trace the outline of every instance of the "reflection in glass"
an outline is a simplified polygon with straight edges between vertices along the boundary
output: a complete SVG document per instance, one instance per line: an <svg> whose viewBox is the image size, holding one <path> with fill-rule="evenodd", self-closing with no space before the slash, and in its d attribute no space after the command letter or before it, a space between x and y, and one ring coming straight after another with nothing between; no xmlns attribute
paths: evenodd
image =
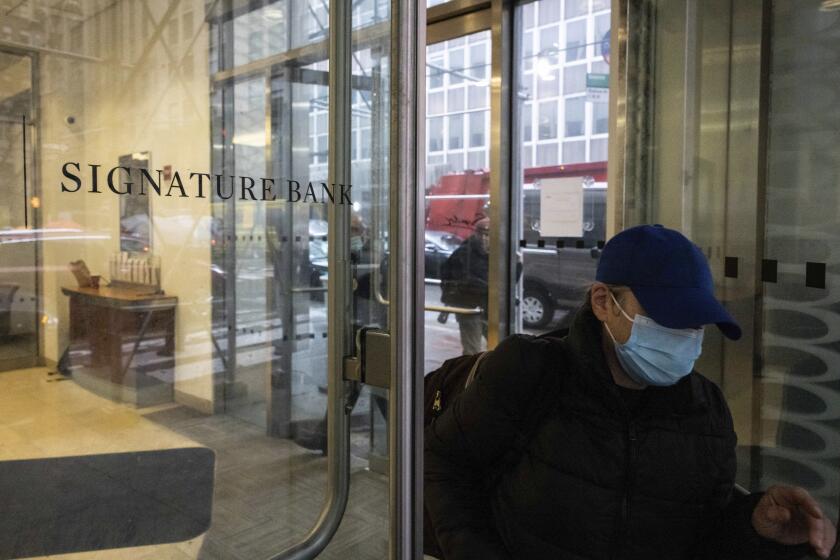
<svg viewBox="0 0 840 560"><path fill-rule="evenodd" d="M593 16L589 10L589 0L539 0L517 9L516 16L521 22L516 39L521 46L522 58L515 62L517 83L522 84L518 97L517 125L522 146L519 191L521 195L519 241L525 245L519 251L523 271L519 282L518 313L523 331L533 333L545 332L566 326L595 276L598 243L604 241L606 231L607 103L594 103L585 93L587 73L609 71L599 50L588 48L597 17L600 23L609 22L609 13ZM559 236L543 228L541 191L562 178L578 180L583 194L583 227L575 236ZM552 60L546 51L535 57L529 53L545 48L545 38L556 34L564 38L563 56L558 58L559 68L549 65ZM561 23L557 17L542 17L562 12L566 21ZM538 47L532 43L537 32L541 43Z"/></svg>
<svg viewBox="0 0 840 560"><path fill-rule="evenodd" d="M0 173L4 187L0 189L0 371L32 365L37 362L39 333L37 262L38 240L38 227L35 201L40 201L38 185L33 181L36 168L34 164L33 136L36 130L33 124L33 65L31 57L0 52Z"/></svg>
<svg viewBox="0 0 840 560"><path fill-rule="evenodd" d="M0 42L38 57L0 54L0 171L5 180L0 202L0 463L24 459L48 469L47 457L119 462L113 482L121 485L142 451L155 482L174 472L165 457L180 456L175 469L191 475L178 489L185 509L211 521L169 542L160 527L172 528L171 511L140 510L134 527L150 528L139 550L95 550L111 540L93 538L106 523L88 523L96 507L61 517L66 534L91 536L91 542L59 543L44 553L80 552L87 557L265 558L300 540L313 525L323 504L327 461L323 454L327 350L326 303L328 240L325 204L289 200L289 180L303 186L326 181L330 140L328 132L328 3L297 0L254 2L52 2L27 0L3 7ZM387 171L389 2L366 0L354 4L355 27L383 26L353 53L359 85L353 103L353 207L364 219L371 239L382 240L377 259L387 256ZM386 433L383 416L372 417L371 395L364 395L353 414L353 487L365 491L364 506L351 499L348 515L332 545L343 552L353 547L361 524L354 512L364 507L366 522L378 528L351 557L384 558L387 542L386 480L373 470L378 449L380 470L388 449L377 447ZM115 191L139 178L121 171L114 191L107 185L107 170L119 164L161 178L161 193L123 195ZM356 315L357 324L382 324L382 305ZM65 162L79 162L83 185L76 189L63 171ZM135 253L145 253L160 271L159 283L146 281L144 263ZM53 515L43 500L33 501L34 514ZM183 454L167 452L182 447L197 452ZM97 186L90 178L99 165Z"/></svg>
<svg viewBox="0 0 840 560"><path fill-rule="evenodd" d="M474 353L486 348L487 302L489 203L489 122L490 31L485 31L429 45L427 68L427 166L425 252L426 288L426 372L431 371L447 358L464 353ZM434 115L434 99L443 84L448 101L446 121Z"/></svg>

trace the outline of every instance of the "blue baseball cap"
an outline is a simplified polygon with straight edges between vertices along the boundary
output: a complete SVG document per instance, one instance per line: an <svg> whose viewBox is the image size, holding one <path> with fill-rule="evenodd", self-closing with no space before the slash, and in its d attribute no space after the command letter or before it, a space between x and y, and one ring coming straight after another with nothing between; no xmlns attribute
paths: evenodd
<svg viewBox="0 0 840 560"><path fill-rule="evenodd" d="M665 327L679 329L695 327L708 324L716 324L726 337L737 341L741 336L741 329L723 305L715 298L713 280L706 258L698 247L679 232L659 225L643 225L630 228L615 235L603 248L596 272L596 280L608 284L628 286L650 318Z"/></svg>

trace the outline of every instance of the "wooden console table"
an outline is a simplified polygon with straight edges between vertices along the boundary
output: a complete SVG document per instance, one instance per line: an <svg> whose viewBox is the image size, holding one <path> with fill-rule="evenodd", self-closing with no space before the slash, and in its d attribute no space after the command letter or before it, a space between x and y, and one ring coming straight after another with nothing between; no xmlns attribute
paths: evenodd
<svg viewBox="0 0 840 560"><path fill-rule="evenodd" d="M138 406L146 406L172 401L174 378L175 311L177 306L177 297L151 293L147 290L118 287L63 287L62 292L69 297L70 311L70 367L74 381L99 394L120 402L128 402Z"/></svg>

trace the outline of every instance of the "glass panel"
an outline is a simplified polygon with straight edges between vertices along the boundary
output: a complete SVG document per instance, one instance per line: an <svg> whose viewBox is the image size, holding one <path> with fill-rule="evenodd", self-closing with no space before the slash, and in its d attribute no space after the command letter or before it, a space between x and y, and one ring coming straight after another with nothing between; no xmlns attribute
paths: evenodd
<svg viewBox="0 0 840 560"><path fill-rule="evenodd" d="M447 91L447 99L448 97L447 108L448 112L463 112L464 106L465 88L461 87L457 88L452 88ZM470 100L472 101L472 95ZM430 110L430 114L433 114ZM472 102L471 106L472 109Z"/></svg>
<svg viewBox="0 0 840 560"><path fill-rule="evenodd" d="M448 51L448 64L447 69L448 83L450 86L462 83L464 79L464 49L462 48L452 50Z"/></svg>
<svg viewBox="0 0 840 560"><path fill-rule="evenodd" d="M593 115L592 124L592 134L604 134L608 132L609 126L608 107L609 109L608 103L604 102L596 102L592 104Z"/></svg>
<svg viewBox="0 0 840 560"><path fill-rule="evenodd" d="M529 167L532 165L533 153L533 145L524 145L521 152L522 165L525 167Z"/></svg>
<svg viewBox="0 0 840 560"><path fill-rule="evenodd" d="M532 139L532 103L524 103L521 108L522 132L522 138L523 142L530 142Z"/></svg>
<svg viewBox="0 0 840 560"><path fill-rule="evenodd" d="M589 0L565 0L565 18L568 19L584 15L588 13L588 8ZM546 0L541 0L541 3Z"/></svg>
<svg viewBox="0 0 840 560"><path fill-rule="evenodd" d="M640 76L636 86L654 90L628 128L628 145L645 135L650 140L624 184L629 194L646 199L627 209L633 221L657 222L679 228L705 251L719 295L745 332L740 341L727 341L714 329L708 329L697 370L720 384L731 410L738 438L738 483L754 492L775 484L798 485L809 491L834 521L840 500L840 441L837 436L840 401L837 382L838 360L837 283L838 161L836 131L840 123L840 108L836 101L840 79L835 69L840 58L840 13L829 2L776 0L769 4L714 1L699 3L697 12L687 12L685 2L651 2L648 7L656 11L656 24L647 36L628 38L657 44L643 64L653 73ZM636 93L628 97L628 107L647 97ZM719 58L719 52L739 52L740 56ZM657 123L640 124L655 113ZM654 154L648 165L641 165L645 156Z"/></svg>
<svg viewBox="0 0 840 560"><path fill-rule="evenodd" d="M590 159L597 161L605 161L608 156L608 140L605 138L598 138L590 141Z"/></svg>
<svg viewBox="0 0 840 560"><path fill-rule="evenodd" d="M429 119L427 127L428 143L428 152L438 152L444 150L444 141L443 143L444 134L443 129L444 117L438 117L433 119Z"/></svg>
<svg viewBox="0 0 840 560"><path fill-rule="evenodd" d="M563 77L563 93L567 95L570 94L579 93L584 91L586 87L586 82L587 66L583 64L572 66L568 66L564 68Z"/></svg>
<svg viewBox="0 0 840 560"><path fill-rule="evenodd" d="M473 77L480 79L486 78L489 73L490 68L489 59L489 42L481 42L479 43L473 43L470 49L470 72Z"/></svg>
<svg viewBox="0 0 840 560"><path fill-rule="evenodd" d="M364 39L362 34L355 34L353 40L353 67L354 87L359 93L359 100L353 105L353 113L359 118L354 130L367 131L361 137L362 155L352 162L351 175L354 193L350 227L350 254L352 278L352 320L355 334L364 327L388 329L389 267L389 166L390 110L390 47L389 22L383 22L375 40ZM388 476L388 390L365 385L353 414L360 421L351 423L351 490L347 513L340 528L347 540L333 540L325 552L325 556L339 558L386 558L388 554L389 526ZM389 2L381 2L384 9L380 16L387 17ZM444 131L441 125L441 150L443 146Z"/></svg>
<svg viewBox="0 0 840 560"><path fill-rule="evenodd" d="M259 351L272 347L273 332L268 303L268 288L271 277L268 273L268 263L265 205L260 201L252 200L248 192L241 192L241 184L233 210L236 259L236 268L233 277L237 328L236 337L237 354L241 350ZM238 82L229 90L233 104L231 149L233 160L229 174L252 177L266 176L266 107L264 78ZM230 414L257 426L265 424L271 396L265 382L271 360L260 359L238 364L230 382L232 390L226 393L225 408Z"/></svg>
<svg viewBox="0 0 840 560"><path fill-rule="evenodd" d="M840 107L837 103L840 79L836 69L840 56L840 11L825 11L826 2L811 0L804 2L773 1L767 167L767 210L764 237L764 258L778 263L778 282L764 282L763 315L757 327L762 330L761 362L760 385L759 459L753 464L751 486L756 490L776 483L797 484L809 490L835 521L840 495L840 441L836 436L840 405L840 387L832 380L837 377L840 360L837 296L840 286L837 226L840 222L840 161L836 133L840 124Z"/></svg>
<svg viewBox="0 0 840 560"><path fill-rule="evenodd" d="M586 55L587 31L587 19L570 22L566 24L566 47L565 51L566 55L565 62L570 62L583 59Z"/></svg>
<svg viewBox="0 0 840 560"><path fill-rule="evenodd" d="M522 19L523 25L525 29L529 29L533 27L535 23L536 6L531 3L527 3L522 8ZM555 5L559 5L559 1L555 1Z"/></svg>
<svg viewBox="0 0 840 560"><path fill-rule="evenodd" d="M233 52L233 65L239 65L266 57L270 55L282 52L289 48L288 28L289 8L288 1L278 1L234 17L232 22L234 47ZM313 25L313 31L320 28L319 24L328 25L327 21L318 19L315 15L307 14L308 18L312 18L308 25Z"/></svg>
<svg viewBox="0 0 840 560"><path fill-rule="evenodd" d="M38 357L38 343L40 326L37 271L38 263L37 209L41 198L34 182L33 148L32 141L35 128L32 124L33 71L32 58L0 52L0 175L3 179L4 188L0 189L0 371L34 365Z"/></svg>
<svg viewBox="0 0 840 560"><path fill-rule="evenodd" d="M551 166L559 163L558 150L559 143L555 142L549 143L541 143L537 145L537 166Z"/></svg>
<svg viewBox="0 0 840 560"><path fill-rule="evenodd" d="M586 150L586 141L564 141L562 151L563 152L562 161L565 164L571 164L583 162L586 160L585 150Z"/></svg>
<svg viewBox="0 0 840 560"><path fill-rule="evenodd" d="M546 62L543 67L539 56L535 65L537 88L524 88L515 99L520 104L517 123L523 141L529 141L535 132L537 142L533 154L527 146L515 176L519 177L516 191L521 201L519 230L523 271L518 286L518 315L523 331L537 333L565 327L582 301L585 291L594 279L597 260L592 250L606 235L606 193L608 104L593 102L587 94L561 98L559 94L582 93L586 90L586 70L592 65L607 74L609 70L599 50L586 48L588 29L595 29L595 16L589 14L589 0L564 0L565 19L576 18L571 21L546 24L540 21L541 33L563 32L565 61L574 61L558 77ZM581 190L581 225L575 231L557 231L543 225L542 212L541 197L543 188L550 188L569 180L578 182ZM525 56L513 62L519 83L531 84ZM538 0L530 4L539 14L554 9L555 2ZM524 52L530 37L518 31L515 40L524 47L518 52ZM515 18L525 17L524 6L515 12Z"/></svg>
<svg viewBox="0 0 840 560"><path fill-rule="evenodd" d="M464 133L463 128L463 114L458 114L448 116L449 138L449 144L448 148L451 150L457 150L464 147L463 138Z"/></svg>
<svg viewBox="0 0 840 560"><path fill-rule="evenodd" d="M469 115L469 145L471 148L482 147L486 144L485 137L486 128L485 125L485 116L486 112L471 112Z"/></svg>
<svg viewBox="0 0 840 560"><path fill-rule="evenodd" d="M567 98L565 102L565 137L573 137L585 135L585 101L583 97L576 97L574 98Z"/></svg>
<svg viewBox="0 0 840 560"><path fill-rule="evenodd" d="M435 154L427 153L426 220L425 244L426 296L427 311L425 315L426 335L425 372L433 370L446 359L462 353L474 353L486 347L486 317L488 262L486 230L489 224L489 171L489 123L490 31L485 31L427 46L427 54L448 53L449 66L443 70L449 76L448 85L450 94L465 86L457 85L466 81L467 108L448 106L448 143L445 163ZM442 128L434 117L427 117L427 136L430 147ZM470 58L467 70L462 72L463 51L459 45L467 45ZM427 63L427 76L437 70Z"/></svg>
<svg viewBox="0 0 840 560"><path fill-rule="evenodd" d="M539 106L539 140L556 138L558 129L557 116L557 101L540 102Z"/></svg>
<svg viewBox="0 0 840 560"><path fill-rule="evenodd" d="M352 263L356 289L351 320L356 325L385 325L380 296L387 297L388 102L389 1L354 2L354 24L367 27L353 44L353 173L346 186L328 184L328 3L307 1L49 2L22 0L1 8L0 43L38 52L36 56L0 55L0 356L0 477L35 476L38 482L22 485L15 518L32 531L10 551L0 542L1 557L49 557L72 553L84 558L266 558L301 540L315 523L325 500L327 460L324 456L327 364L327 256L335 240L328 239L327 213L330 204L350 204L362 242L362 255ZM352 491L345 518L325 557L366 559L387 557L387 486L383 471L387 400L365 392L352 413Z"/></svg>
<svg viewBox="0 0 840 560"><path fill-rule="evenodd" d="M541 3L539 7L539 21L542 23L549 23L558 21L560 18L561 9L562 5L561 0L548 0Z"/></svg>
<svg viewBox="0 0 840 560"><path fill-rule="evenodd" d="M537 81L537 98L542 99L546 99L550 97L557 97L560 92L560 73L559 68L554 68L544 71L540 68L538 70Z"/></svg>

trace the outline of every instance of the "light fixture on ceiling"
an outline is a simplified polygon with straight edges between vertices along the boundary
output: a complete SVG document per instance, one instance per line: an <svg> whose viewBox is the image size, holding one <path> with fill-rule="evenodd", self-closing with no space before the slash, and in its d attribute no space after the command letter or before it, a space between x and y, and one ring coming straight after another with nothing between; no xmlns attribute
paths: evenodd
<svg viewBox="0 0 840 560"><path fill-rule="evenodd" d="M840 10L840 0L822 0L820 7L820 11L829 11Z"/></svg>
<svg viewBox="0 0 840 560"><path fill-rule="evenodd" d="M236 145L254 147L265 147L265 132L248 132L246 133L236 134L232 139L232 143Z"/></svg>
<svg viewBox="0 0 840 560"><path fill-rule="evenodd" d="M283 21L285 17L285 13L282 9L274 8L265 8L262 14L265 19L271 22L276 22Z"/></svg>

